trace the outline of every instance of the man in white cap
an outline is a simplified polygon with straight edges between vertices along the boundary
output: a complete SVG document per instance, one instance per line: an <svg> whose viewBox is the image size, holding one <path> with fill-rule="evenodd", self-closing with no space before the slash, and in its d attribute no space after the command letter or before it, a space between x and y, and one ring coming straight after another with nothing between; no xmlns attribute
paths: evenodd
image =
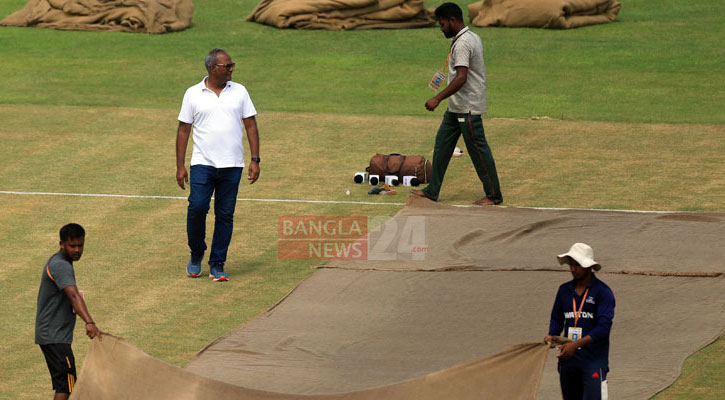
<svg viewBox="0 0 725 400"><path fill-rule="evenodd" d="M593 271L599 271L602 266L593 259L593 249L585 243L574 243L568 252L557 256L560 265L568 265L574 279L559 287L551 314L549 332L544 341L554 347L553 338L563 333L571 341L559 346L558 365L563 400L579 400L608 399L607 385L609 337L614 316L615 300L612 290L595 276Z"/></svg>

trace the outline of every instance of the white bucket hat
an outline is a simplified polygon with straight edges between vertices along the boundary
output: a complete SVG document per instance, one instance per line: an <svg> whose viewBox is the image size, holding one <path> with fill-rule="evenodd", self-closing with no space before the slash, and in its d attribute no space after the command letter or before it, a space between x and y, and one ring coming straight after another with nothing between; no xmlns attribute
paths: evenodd
<svg viewBox="0 0 725 400"><path fill-rule="evenodd" d="M598 272L602 266L593 259L593 249L589 245L582 243L574 243L568 252L557 256L560 266L568 263L568 258L575 260L578 264L584 268L592 268Z"/></svg>

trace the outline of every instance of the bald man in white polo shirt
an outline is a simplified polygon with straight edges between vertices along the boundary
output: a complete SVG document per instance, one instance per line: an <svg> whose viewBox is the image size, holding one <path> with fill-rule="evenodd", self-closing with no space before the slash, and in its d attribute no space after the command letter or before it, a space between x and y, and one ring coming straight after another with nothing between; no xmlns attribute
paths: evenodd
<svg viewBox="0 0 725 400"><path fill-rule="evenodd" d="M245 129L251 155L248 171L248 179L252 185L260 175L259 138L255 117L257 113L245 86L231 81L235 65L226 50L215 48L206 55L205 64L208 74L201 82L187 89L178 118L179 122L176 141L177 183L183 190L187 182L190 188L189 203L187 215L187 235L191 256L187 268L187 276L195 278L200 276L202 259L207 248L205 240L206 216L209 210L211 198L214 194L215 226L208 263L210 267L209 277L217 282L227 281L229 277L224 268L233 229L233 218L242 171L245 166L243 139ZM193 126L193 148L189 174L185 166L185 154Z"/></svg>

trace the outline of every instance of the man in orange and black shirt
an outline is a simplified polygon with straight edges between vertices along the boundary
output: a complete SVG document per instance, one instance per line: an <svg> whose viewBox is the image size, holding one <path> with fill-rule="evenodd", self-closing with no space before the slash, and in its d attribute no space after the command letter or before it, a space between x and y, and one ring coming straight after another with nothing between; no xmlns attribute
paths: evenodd
<svg viewBox="0 0 725 400"><path fill-rule="evenodd" d="M83 252L85 240L85 231L80 225L72 223L62 227L60 231L60 250L50 258L43 268L38 296L35 329L35 343L39 345L44 355L50 372L55 393L54 400L64 400L69 398L77 377L74 357L71 346L77 314L86 322L86 333L90 338L101 337L101 333L95 324L88 311L83 298L76 285L73 267L73 262L79 260Z"/></svg>

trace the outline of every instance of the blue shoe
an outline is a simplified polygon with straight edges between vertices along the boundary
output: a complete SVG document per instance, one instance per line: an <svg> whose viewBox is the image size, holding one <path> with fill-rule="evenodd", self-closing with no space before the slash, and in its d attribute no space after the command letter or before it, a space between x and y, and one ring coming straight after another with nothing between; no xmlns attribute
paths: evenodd
<svg viewBox="0 0 725 400"><path fill-rule="evenodd" d="M224 272L224 263L217 263L210 266L210 272L209 276L213 281L218 282L228 281L229 279L228 274Z"/></svg>
<svg viewBox="0 0 725 400"><path fill-rule="evenodd" d="M197 260L192 257L189 262L187 266L187 272L188 276L192 278L196 278L200 276L201 274L201 258Z"/></svg>

